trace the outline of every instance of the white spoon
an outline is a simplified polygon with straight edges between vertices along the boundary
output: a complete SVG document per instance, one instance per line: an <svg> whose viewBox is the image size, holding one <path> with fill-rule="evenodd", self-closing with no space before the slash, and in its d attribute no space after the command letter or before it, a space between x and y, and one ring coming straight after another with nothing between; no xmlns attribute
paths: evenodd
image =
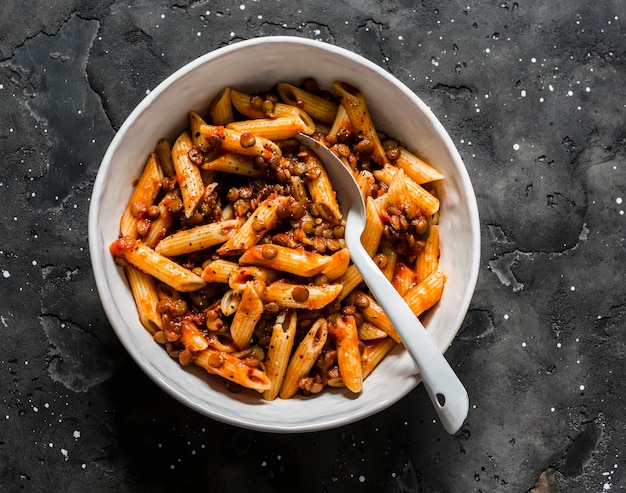
<svg viewBox="0 0 626 493"><path fill-rule="evenodd" d="M346 218L345 239L353 262L356 266L370 290L389 318L417 366L423 383L439 417L446 431L451 434L457 433L468 415L469 401L467 391L421 323L388 280L366 251L361 242L361 236L364 230L366 221L366 208L360 191L351 171L326 147L304 134L300 134L296 137L300 143L314 151L323 162L340 202L342 210Z"/></svg>

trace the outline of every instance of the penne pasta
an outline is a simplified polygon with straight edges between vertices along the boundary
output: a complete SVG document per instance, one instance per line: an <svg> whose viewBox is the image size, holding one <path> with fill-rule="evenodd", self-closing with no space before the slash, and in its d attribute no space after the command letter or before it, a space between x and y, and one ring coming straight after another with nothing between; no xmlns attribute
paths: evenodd
<svg viewBox="0 0 626 493"><path fill-rule="evenodd" d="M112 253L115 257L121 257L142 271L160 280L178 291L194 291L202 288L207 284L204 280L187 269L159 254L139 241L136 240L129 236L124 236L111 244L110 249Z"/></svg>
<svg viewBox="0 0 626 493"><path fill-rule="evenodd" d="M228 283L231 275L239 268L238 263L220 259L207 263L203 270L201 276L206 282L224 283Z"/></svg>
<svg viewBox="0 0 626 493"><path fill-rule="evenodd" d="M234 130L238 132L252 134L255 138L259 137L272 140L283 140L291 138L300 133L304 132L307 128L306 124L298 113L297 115L282 116L275 118L265 118L234 122L227 125L226 128Z"/></svg>
<svg viewBox="0 0 626 493"><path fill-rule="evenodd" d="M233 109L230 95L231 89L228 87L224 87L212 101L209 108L210 121L215 125L220 125L224 126L234 121Z"/></svg>
<svg viewBox="0 0 626 493"><path fill-rule="evenodd" d="M234 316L230 329L232 340L239 349L245 349L249 346L253 331L264 310L264 306L252 282L248 282L244 288L238 308Z"/></svg>
<svg viewBox="0 0 626 493"><path fill-rule="evenodd" d="M223 243L232 237L236 230L239 224L238 218L229 220L197 226L193 228L177 232L168 236L159 242L155 247L155 251L165 256L172 257L202 250Z"/></svg>
<svg viewBox="0 0 626 493"><path fill-rule="evenodd" d="M244 361L229 353L209 348L196 354L193 360L195 364L205 369L207 372L218 375L242 386L259 392L263 392L271 387L271 383L265 372L257 368L251 367Z"/></svg>
<svg viewBox="0 0 626 493"><path fill-rule="evenodd" d="M369 196L369 191L376 181L374 175L369 170L363 170L356 175L356 180L362 195L365 199Z"/></svg>
<svg viewBox="0 0 626 493"><path fill-rule="evenodd" d="M214 148L220 149L221 151L267 159L274 157L279 158L282 154L279 146L271 140L260 137L253 137L248 133L239 131L222 126L208 125L201 125L199 130L201 134L211 142Z"/></svg>
<svg viewBox="0 0 626 493"><path fill-rule="evenodd" d="M213 149L205 136L200 132L200 127L207 124L203 118L195 111L189 111L189 120L190 134L192 142L193 147L198 148L205 153Z"/></svg>
<svg viewBox="0 0 626 493"><path fill-rule="evenodd" d="M313 118L325 123L332 124L334 120L338 108L337 104L303 89L288 83L280 83L277 87L278 94L286 104L296 107L301 108Z"/></svg>
<svg viewBox="0 0 626 493"><path fill-rule="evenodd" d="M267 100L269 104L266 110L263 105L264 101L260 101L258 96L254 96L231 89L231 101L238 112L251 119L277 118L290 116L299 118L306 124L303 132L310 135L315 131L315 124L309 114L301 108L291 105L274 102ZM257 101L262 104L258 105L254 102Z"/></svg>
<svg viewBox="0 0 626 493"><path fill-rule="evenodd" d="M195 212L196 208L204 193L204 185L200 171L196 165L192 163L189 157L189 151L192 147L192 142L189 132L185 130L178 138L174 144L172 150L172 158L176 174L176 178L180 189L183 203L185 216L188 218Z"/></svg>
<svg viewBox="0 0 626 493"><path fill-rule="evenodd" d="M363 322L359 328L358 326L358 336L360 340L365 341L386 338L388 337L386 332L367 322Z"/></svg>
<svg viewBox="0 0 626 493"><path fill-rule="evenodd" d="M158 331L162 329L162 321L160 313L158 312L157 305L159 300L154 279L153 277L141 271L132 265L128 265L124 270L130 286L138 310L139 318L143 326L153 335Z"/></svg>
<svg viewBox="0 0 626 493"><path fill-rule="evenodd" d="M349 316L343 317L336 313L331 319L329 326L329 331L335 340L337 351L337 357L339 369L344 385L355 394L361 392L363 377L362 372L358 333L355 320L353 316Z"/></svg>
<svg viewBox="0 0 626 493"><path fill-rule="evenodd" d="M337 223L341 220L342 216L336 196L328 175L320 159L313 153L307 150L304 157L306 165L316 170L316 176L307 181L308 189L312 201L316 204L319 214L325 219L332 223Z"/></svg>
<svg viewBox="0 0 626 493"><path fill-rule="evenodd" d="M346 270L346 272L336 281L342 285L342 289L338 297L339 302L347 296L363 281L363 279L360 273L354 264L351 264Z"/></svg>
<svg viewBox="0 0 626 493"><path fill-rule="evenodd" d="M430 308L441 298L444 282L444 278L442 270L438 267L422 281L409 290L403 297L405 301L418 318L424 312Z"/></svg>
<svg viewBox="0 0 626 493"><path fill-rule="evenodd" d="M407 200L411 201L422 210L425 215L434 215L439 209L439 200L434 196L423 188L410 178L405 177L406 182L405 185L407 189ZM389 185L399 168L389 165L373 172L375 177L382 182Z"/></svg>
<svg viewBox="0 0 626 493"><path fill-rule="evenodd" d="M139 221L144 218L149 207L153 205L160 190L163 176L157 157L156 153L152 152L149 156L145 166L120 221L120 230L122 235L136 238L140 236L137 227Z"/></svg>
<svg viewBox="0 0 626 493"><path fill-rule="evenodd" d="M381 197L384 203L380 210L390 207L395 207L400 209L404 208L408 200L407 195L408 193L404 171L402 169L398 169L391 180L386 194Z"/></svg>
<svg viewBox="0 0 626 493"><path fill-rule="evenodd" d="M169 140L165 138L160 138L157 142L155 146L155 151L164 176L170 177L175 176L176 172L174 166L172 158L172 145Z"/></svg>
<svg viewBox="0 0 626 493"><path fill-rule="evenodd" d="M220 255L231 255L240 254L249 248L257 244L261 237L268 231L272 230L276 225L278 221L277 209L288 205L290 201L289 197L281 196L271 198L267 199L260 204L255 211L237 231L216 251Z"/></svg>
<svg viewBox="0 0 626 493"><path fill-rule="evenodd" d="M255 168L251 157L243 155L228 152L228 153L223 154L208 162L203 163L201 167L206 170L221 172L251 177L260 177L264 176L263 171Z"/></svg>
<svg viewBox="0 0 626 493"><path fill-rule="evenodd" d="M412 269L405 264L401 263L396 265L393 278L392 279L392 284L396 290L403 296L409 289L415 285L416 281L416 275L413 269Z"/></svg>
<svg viewBox="0 0 626 493"><path fill-rule="evenodd" d="M120 221L120 237L110 244L111 255L124 270L137 308L139 321L168 354L184 366L193 363L226 380L261 393L264 400L287 399L298 393L307 396L321 392L327 386L361 393L364 380L401 340L387 315L373 297L350 256L345 240L346 224L334 188L319 157L292 137L300 133L314 134L317 140L330 148L353 173L366 203L366 226L360 239L365 249L417 317L435 305L441 297L446 279L439 261L439 200L435 183L444 176L389 136L382 142L361 91L339 80L333 86L336 98L306 80L307 89L279 81L270 91L248 94L231 87L224 88L212 99L206 116L190 109L186 125L172 145L166 137L157 140Z"/></svg>
<svg viewBox="0 0 626 493"><path fill-rule="evenodd" d="M334 136L338 135L345 132L353 130L351 122L347 112L343 105L339 105L334 119L328 134Z"/></svg>
<svg viewBox="0 0 626 493"><path fill-rule="evenodd" d="M380 244L379 252L375 258L375 260L385 276L389 281L393 280L398 254L397 250L389 241L385 241Z"/></svg>
<svg viewBox="0 0 626 493"><path fill-rule="evenodd" d="M412 179L419 185L443 179L445 177L441 173L412 153L403 147L399 147L400 154L394 162L395 166L401 169Z"/></svg>
<svg viewBox="0 0 626 493"><path fill-rule="evenodd" d="M342 284L329 284L322 286L295 284L287 282L283 280L278 280L267 286L263 296L266 302L273 302L282 308L295 308L311 310L321 309L336 299L342 288Z"/></svg>
<svg viewBox="0 0 626 493"><path fill-rule="evenodd" d="M266 268L254 266L237 266L237 268L232 272L228 281L229 287L232 289L237 289L242 290L248 281L257 281L265 285L266 285L280 278L281 274L280 272Z"/></svg>
<svg viewBox="0 0 626 493"><path fill-rule="evenodd" d="M417 257L415 267L416 281L420 282L433 272L437 267L439 259L439 228L437 224L429 226L429 234L424 247Z"/></svg>
<svg viewBox="0 0 626 493"><path fill-rule="evenodd" d="M279 391L279 395L283 400L291 397L299 390L299 381L309 373L319 355L320 355L326 341L328 334L328 324L325 318L321 318L316 321L297 347L288 364L285 374L284 380Z"/></svg>
<svg viewBox="0 0 626 493"><path fill-rule="evenodd" d="M344 275L348 268L350 261L350 254L348 248L343 248L331 255L331 260L325 265L321 271L328 279L330 281L334 281Z"/></svg>
<svg viewBox="0 0 626 493"><path fill-rule="evenodd" d="M366 201L366 227L361 237L361 241L368 254L373 257L377 251L379 246L383 231L383 226L379 210L373 198L369 196Z"/></svg>
<svg viewBox="0 0 626 493"><path fill-rule="evenodd" d="M189 351L193 352L205 350L210 346L206 338L194 323L189 320L183 320L181 324L180 335L180 341L185 347Z"/></svg>
<svg viewBox="0 0 626 493"><path fill-rule="evenodd" d="M176 216L170 211L168 205L173 201L179 200L180 194L177 188L174 191L168 192L158 204L158 209L159 213L157 218L152 221L147 233L143 240L145 244L151 248L154 248L165 236L176 220Z"/></svg>
<svg viewBox="0 0 626 493"><path fill-rule="evenodd" d="M358 90L348 84L341 82L335 82L333 86L341 99L341 105L345 110L352 126L358 134L368 139L373 145L372 159L380 165L388 163L385 151L380 140L363 96Z"/></svg>
<svg viewBox="0 0 626 493"><path fill-rule="evenodd" d="M392 350L399 344L396 341L389 337L388 338L365 341L364 348L362 355L362 370L364 379L371 374L373 370L387 355Z"/></svg>
<svg viewBox="0 0 626 493"><path fill-rule="evenodd" d="M305 277L312 277L320 273L332 260L332 256L322 255L314 252L310 252L303 249L294 249L272 244L264 244L250 247L242 254L239 260L240 264L261 266Z"/></svg>
<svg viewBox="0 0 626 493"><path fill-rule="evenodd" d="M297 317L296 311L290 310L281 312L272 328L271 336L266 361L266 373L271 383L271 387L263 392L263 399L270 401L277 397L283 382L295 340Z"/></svg>
<svg viewBox="0 0 626 493"><path fill-rule="evenodd" d="M360 310L365 321L368 322L387 333L389 337L393 338L396 342L401 342L400 338L387 316L378 303L370 296L361 291L355 290L356 293L368 300L367 307L363 308Z"/></svg>

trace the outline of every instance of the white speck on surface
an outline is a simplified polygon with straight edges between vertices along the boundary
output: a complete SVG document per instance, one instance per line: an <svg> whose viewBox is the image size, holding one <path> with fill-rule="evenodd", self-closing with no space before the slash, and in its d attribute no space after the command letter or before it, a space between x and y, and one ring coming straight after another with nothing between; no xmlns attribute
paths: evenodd
<svg viewBox="0 0 626 493"><path fill-rule="evenodd" d="M243 4L242 3L239 7L239 9L243 11L244 9L245 11L246 6Z"/></svg>
<svg viewBox="0 0 626 493"><path fill-rule="evenodd" d="M520 94L522 98L526 97L527 93L526 94L526 90L522 90Z"/></svg>
<svg viewBox="0 0 626 493"><path fill-rule="evenodd" d="M2 273L3 277L6 279L10 278L11 276L10 272L6 270L3 270Z"/></svg>
<svg viewBox="0 0 626 493"><path fill-rule="evenodd" d="M69 454L67 450L63 448L61 450L62 455L64 456L65 460L68 460Z"/></svg>
<svg viewBox="0 0 626 493"><path fill-rule="evenodd" d="M583 391L585 390L585 386L584 385L580 385L579 390Z"/></svg>
<svg viewBox="0 0 626 493"><path fill-rule="evenodd" d="M521 346L525 348L526 346L527 348L527 343L526 342L522 342Z"/></svg>
<svg viewBox="0 0 626 493"><path fill-rule="evenodd" d="M74 439L78 440L79 439L81 435L80 431L77 431L77 430L73 432L73 435Z"/></svg>
<svg viewBox="0 0 626 493"><path fill-rule="evenodd" d="M616 203L619 205L621 205L623 201L624 200L620 197L617 197L616 199Z"/></svg>
<svg viewBox="0 0 626 493"><path fill-rule="evenodd" d="M520 145L516 143L513 145L513 149L516 151L520 149Z"/></svg>
<svg viewBox="0 0 626 493"><path fill-rule="evenodd" d="M571 90L570 89L567 93L567 96L570 97L574 95L573 91Z"/></svg>
<svg viewBox="0 0 626 493"><path fill-rule="evenodd" d="M551 407L550 411L553 412L555 412L555 408L553 407Z"/></svg>
<svg viewBox="0 0 626 493"><path fill-rule="evenodd" d="M360 477L359 475L359 482L364 483L365 481L365 476L361 475Z"/></svg>
<svg viewBox="0 0 626 493"><path fill-rule="evenodd" d="M571 291L575 291L576 287L575 289L575 286L571 286L570 289Z"/></svg>

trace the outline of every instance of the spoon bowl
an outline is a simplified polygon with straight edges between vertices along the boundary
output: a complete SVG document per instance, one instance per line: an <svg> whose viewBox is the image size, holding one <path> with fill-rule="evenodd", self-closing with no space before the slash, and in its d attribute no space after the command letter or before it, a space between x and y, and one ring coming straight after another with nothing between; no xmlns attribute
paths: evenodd
<svg viewBox="0 0 626 493"><path fill-rule="evenodd" d="M459 430L467 416L469 408L469 398L466 390L449 364L419 320L368 254L360 240L366 225L366 207L361 193L352 173L332 151L309 136L301 134L296 137L300 143L316 153L324 165L336 192L345 218L345 240L350 252L350 256L370 290L389 318L408 352L417 366L423 383L439 417L446 431L452 435Z"/></svg>

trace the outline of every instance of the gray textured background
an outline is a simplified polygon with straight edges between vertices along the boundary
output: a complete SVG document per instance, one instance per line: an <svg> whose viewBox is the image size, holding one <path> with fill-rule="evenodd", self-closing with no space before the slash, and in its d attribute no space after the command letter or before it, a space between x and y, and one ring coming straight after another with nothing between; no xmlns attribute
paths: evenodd
<svg viewBox="0 0 626 493"><path fill-rule="evenodd" d="M529 492L619 492L625 487L624 363L625 349L624 216L626 193L626 37L626 6L621 0L487 1L313 1L247 0L231 2L15 0L0 5L0 416L0 491L237 491ZM478 197L482 230L482 261L478 286L464 326L447 355L469 390L472 409L463 430L453 438L441 430L422 387L383 413L344 428L312 434L287 436L252 432L213 422L183 407L150 382L123 351L102 310L90 271L86 227L91 187L108 143L134 106L173 71L207 51L250 37L281 34L314 38L354 50L384 67L415 91L442 120L466 163Z"/></svg>

